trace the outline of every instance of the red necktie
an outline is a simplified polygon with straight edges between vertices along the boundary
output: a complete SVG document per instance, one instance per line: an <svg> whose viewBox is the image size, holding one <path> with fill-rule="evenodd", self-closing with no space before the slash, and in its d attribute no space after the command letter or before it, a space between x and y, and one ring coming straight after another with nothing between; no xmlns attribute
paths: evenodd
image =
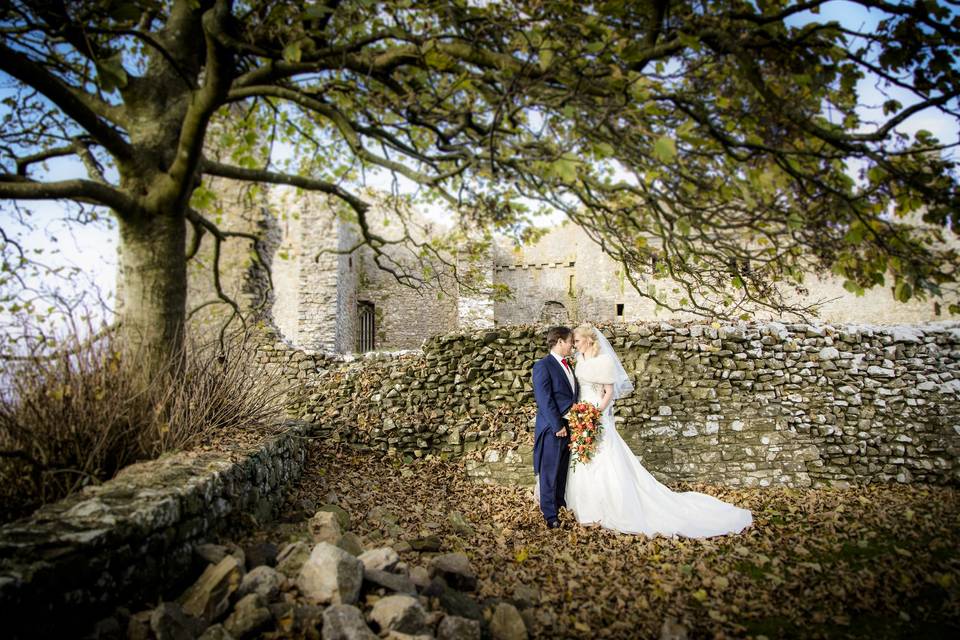
<svg viewBox="0 0 960 640"><path fill-rule="evenodd" d="M561 360L563 364L567 369L569 371L570 371L570 367L568 362L566 358L564 358Z"/></svg>

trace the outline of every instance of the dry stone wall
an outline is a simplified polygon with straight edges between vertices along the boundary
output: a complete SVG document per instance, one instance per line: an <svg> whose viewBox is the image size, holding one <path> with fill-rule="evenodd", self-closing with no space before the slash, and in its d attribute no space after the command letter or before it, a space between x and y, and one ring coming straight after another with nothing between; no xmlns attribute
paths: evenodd
<svg viewBox="0 0 960 640"><path fill-rule="evenodd" d="M0 617L4 622L4 637L80 637L82 630L117 602L142 603L156 598L190 571L194 548L233 526L250 525L251 517L263 522L276 514L284 497L284 489L301 475L305 457L303 425L288 424L285 432L246 454L204 453L179 454L127 467L114 479L38 509L31 517L0 527Z"/></svg>
<svg viewBox="0 0 960 640"><path fill-rule="evenodd" d="M637 391L617 404L618 429L649 470L664 481L698 481L734 485L842 486L863 482L903 482L956 483L960 476L960 327L957 323L910 327L824 326L768 324L710 325L660 323L613 324L603 328L633 377ZM265 347L262 358L270 366L283 367L311 391L299 413L322 434L364 448L408 456L466 456L468 473L492 481L532 483L530 456L534 413L530 374L533 363L546 352L540 341L543 328L520 327L438 337L427 342L423 351L356 359L316 355L290 350L279 340Z"/></svg>

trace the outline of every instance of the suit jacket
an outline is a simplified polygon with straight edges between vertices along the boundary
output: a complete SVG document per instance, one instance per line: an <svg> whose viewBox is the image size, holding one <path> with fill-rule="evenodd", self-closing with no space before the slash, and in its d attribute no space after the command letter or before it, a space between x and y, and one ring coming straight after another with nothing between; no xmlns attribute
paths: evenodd
<svg viewBox="0 0 960 640"><path fill-rule="evenodd" d="M551 353L533 365L533 385L537 408L535 428L534 463L534 471L538 474L542 455L542 437L547 436L552 437L564 427L563 415L567 413L578 397L579 385L574 377L574 388L571 388L562 365Z"/></svg>

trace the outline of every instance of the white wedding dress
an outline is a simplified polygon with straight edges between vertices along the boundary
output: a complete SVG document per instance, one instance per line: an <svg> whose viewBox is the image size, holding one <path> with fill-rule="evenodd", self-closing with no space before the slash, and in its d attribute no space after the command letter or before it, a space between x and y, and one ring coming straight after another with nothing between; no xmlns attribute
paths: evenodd
<svg viewBox="0 0 960 640"><path fill-rule="evenodd" d="M589 463L579 463L569 469L565 494L566 506L573 511L581 524L596 523L604 527L626 533L677 535L700 538L740 532L753 522L749 511L721 501L711 496L696 492L674 492L659 482L644 468L615 429L612 402L602 416L603 428L595 455ZM598 405L603 397L603 384L613 384L616 375L614 360L604 353L592 358L579 358L575 373L580 384L580 400Z"/></svg>

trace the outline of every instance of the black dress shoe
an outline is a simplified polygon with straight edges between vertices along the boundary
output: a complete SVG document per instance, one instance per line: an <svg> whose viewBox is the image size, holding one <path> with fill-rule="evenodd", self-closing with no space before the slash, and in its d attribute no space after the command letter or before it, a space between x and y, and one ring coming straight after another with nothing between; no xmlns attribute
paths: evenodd
<svg viewBox="0 0 960 640"><path fill-rule="evenodd" d="M560 528L560 522L557 520L553 520L546 523L548 528L553 529Z"/></svg>

